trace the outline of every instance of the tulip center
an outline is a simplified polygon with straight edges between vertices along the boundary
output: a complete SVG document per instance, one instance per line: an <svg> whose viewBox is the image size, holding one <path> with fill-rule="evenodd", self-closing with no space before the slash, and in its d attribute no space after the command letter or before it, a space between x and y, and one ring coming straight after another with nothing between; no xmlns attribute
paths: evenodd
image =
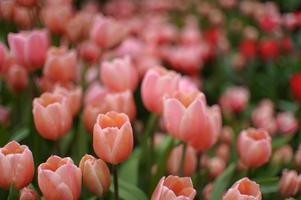
<svg viewBox="0 0 301 200"><path fill-rule="evenodd" d="M116 115L114 116L110 116L104 117L99 120L99 123L100 127L105 128L111 127L111 128L115 127L120 129L125 122L128 121L122 116Z"/></svg>
<svg viewBox="0 0 301 200"><path fill-rule="evenodd" d="M177 93L175 96L182 104L186 109L196 98L198 94L197 92L193 92L191 93Z"/></svg>
<svg viewBox="0 0 301 200"><path fill-rule="evenodd" d="M13 148L9 148L11 147L4 148L3 147L2 152L4 155L15 154L19 154L23 153L24 150L25 149L20 146L16 146Z"/></svg>
<svg viewBox="0 0 301 200"><path fill-rule="evenodd" d="M244 195L253 196L255 197L257 194L258 189L256 185L251 182L247 180L243 180L243 182L242 180L238 187L239 192Z"/></svg>
<svg viewBox="0 0 301 200"><path fill-rule="evenodd" d="M51 104L58 102L61 102L62 98L61 96L57 95L53 95L49 93L50 94L44 93L46 94L42 95L43 96L39 99L41 104L45 107L46 107Z"/></svg>
<svg viewBox="0 0 301 200"><path fill-rule="evenodd" d="M261 131L256 131L258 130L254 131L250 131L248 135L253 139L257 141L260 140L265 139L266 138L265 134Z"/></svg>

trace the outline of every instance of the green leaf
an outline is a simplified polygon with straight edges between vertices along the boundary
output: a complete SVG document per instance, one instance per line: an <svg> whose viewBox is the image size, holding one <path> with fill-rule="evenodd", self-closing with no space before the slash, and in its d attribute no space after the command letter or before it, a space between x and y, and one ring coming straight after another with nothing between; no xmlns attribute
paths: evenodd
<svg viewBox="0 0 301 200"><path fill-rule="evenodd" d="M236 165L234 164L236 163L231 163L227 168L218 178L214 183L213 190L211 198L211 200L218 200L222 199L222 196L224 192L229 185L234 173Z"/></svg>
<svg viewBox="0 0 301 200"><path fill-rule="evenodd" d="M12 135L10 139L19 142L26 138L27 137L28 137L30 132L28 128L23 128L17 131Z"/></svg>
<svg viewBox="0 0 301 200"><path fill-rule="evenodd" d="M7 200L19 200L19 192L15 187L14 185L11 185L9 189L9 194Z"/></svg>
<svg viewBox="0 0 301 200"><path fill-rule="evenodd" d="M124 200L147 200L145 193L136 186L124 181L121 179L118 180L119 188L119 197ZM114 193L114 187L112 183L109 190Z"/></svg>
<svg viewBox="0 0 301 200"><path fill-rule="evenodd" d="M283 136L275 138L273 138L272 143L272 148L275 149L280 147L290 142L290 141L293 137L295 135L290 135L286 136Z"/></svg>
<svg viewBox="0 0 301 200"><path fill-rule="evenodd" d="M138 181L138 175L139 169L138 171L139 165L139 161L141 154L141 150L140 148L136 148L127 162L126 162L121 166L119 174L119 178L125 181L134 185L137 185Z"/></svg>

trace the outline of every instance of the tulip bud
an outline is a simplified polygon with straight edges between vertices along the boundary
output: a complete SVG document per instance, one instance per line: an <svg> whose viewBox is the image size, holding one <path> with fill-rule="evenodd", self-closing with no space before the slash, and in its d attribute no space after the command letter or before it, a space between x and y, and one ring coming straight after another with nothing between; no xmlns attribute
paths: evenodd
<svg viewBox="0 0 301 200"><path fill-rule="evenodd" d="M243 178L236 182L225 194L222 199L223 200L240 200L245 199L260 200L262 199L262 195L258 184L257 183L252 181L247 178Z"/></svg>
<svg viewBox="0 0 301 200"><path fill-rule="evenodd" d="M173 174L174 175L178 174L181 163L181 159L183 152L183 145L180 145L175 148L172 151L167 162L167 170L169 174ZM185 176L192 176L196 169L197 160L196 157L196 153L194 149L190 146L188 146L185 153L184 167L183 174Z"/></svg>
<svg viewBox="0 0 301 200"><path fill-rule="evenodd" d="M46 162L39 165L38 170L38 184L41 191L45 199L49 200L62 199L74 200L78 199L81 191L82 176L81 171L73 162L71 158L67 157L63 158L54 155L48 158Z"/></svg>
<svg viewBox="0 0 301 200"><path fill-rule="evenodd" d="M15 141L12 141L7 144L4 147L0 148L0 171L3 173L0 177L0 187L5 190L8 190L11 185L13 185L19 190L24 187L28 185L32 181L34 174L34 163L32 153L27 146L21 145Z"/></svg>
<svg viewBox="0 0 301 200"><path fill-rule="evenodd" d="M209 175L211 178L215 178L219 176L224 170L226 166L225 162L221 158L215 157L214 158L210 158L206 163L206 167L207 167L209 171Z"/></svg>
<svg viewBox="0 0 301 200"><path fill-rule="evenodd" d="M40 199L38 194L33 190L28 187L23 188L20 192L20 196L19 200L38 200Z"/></svg>
<svg viewBox="0 0 301 200"><path fill-rule="evenodd" d="M202 192L202 196L204 200L210 200L211 198L212 193L213 189L213 185L214 187L213 183L208 183L204 188Z"/></svg>
<svg viewBox="0 0 301 200"><path fill-rule="evenodd" d="M107 162L115 165L127 160L131 153L133 148L133 134L131 125L128 116L122 113L118 113L114 111L112 111L105 114L99 114L95 123L93 133L93 147L95 152L98 157Z"/></svg>
<svg viewBox="0 0 301 200"><path fill-rule="evenodd" d="M294 113L288 112L282 112L277 115L276 120L277 126L280 132L284 134L294 134L298 130L299 126L298 120L297 120L293 114Z"/></svg>
<svg viewBox="0 0 301 200"><path fill-rule="evenodd" d="M230 146L227 144L223 144L225 143L221 144L216 148L216 156L221 159L226 163L228 162L230 158L231 150Z"/></svg>
<svg viewBox="0 0 301 200"><path fill-rule="evenodd" d="M271 160L273 161L271 162L277 165L289 164L292 159L293 155L293 151L291 147L292 146L286 145L285 145L281 147L276 150L273 155Z"/></svg>
<svg viewBox="0 0 301 200"><path fill-rule="evenodd" d="M86 41L81 44L79 50L79 54L81 58L90 63L96 63L99 58L101 53L101 49L92 41L88 40L90 41Z"/></svg>
<svg viewBox="0 0 301 200"><path fill-rule="evenodd" d="M168 175L170 176L166 177L168 178L162 177L157 186L154 192L153 192L151 200L165 200L178 199L193 200L196 194L196 190L193 187L193 185L190 177L185 177L181 178L177 176Z"/></svg>
<svg viewBox="0 0 301 200"><path fill-rule="evenodd" d="M0 105L0 125L3 126L7 126L9 124L10 120L10 112L9 108L8 108L4 106Z"/></svg>
<svg viewBox="0 0 301 200"><path fill-rule="evenodd" d="M110 172L105 162L104 163L101 159L97 159L90 155L86 154L81 160L79 166L81 170L83 178L84 185L89 189L89 191L99 196L101 196L109 190L110 182Z"/></svg>
<svg viewBox="0 0 301 200"><path fill-rule="evenodd" d="M16 92L21 92L25 90L28 84L28 74L25 68L19 65L15 64L12 64L8 69L7 75L6 76L6 80L8 85L10 89Z"/></svg>
<svg viewBox="0 0 301 200"><path fill-rule="evenodd" d="M242 131L239 136L237 143L237 150L240 158L244 165L248 167L252 167L256 168L261 166L266 163L267 163L270 157L272 149L271 144L271 138L267 132L265 130L261 129L255 129L249 128L249 129Z"/></svg>
<svg viewBox="0 0 301 200"><path fill-rule="evenodd" d="M43 138L51 140L56 140L60 138L66 134L70 129L72 125L72 117L70 109L69 110L70 106L67 101L67 98L61 95L52 93L43 93L40 97L33 100L33 108L32 112L33 112L34 121L36 128L38 132Z"/></svg>
<svg viewBox="0 0 301 200"><path fill-rule="evenodd" d="M232 144L233 139L234 135L234 131L233 131L232 127L228 126L224 126L222 129L220 136L220 141L224 143L229 144L229 145Z"/></svg>
<svg viewBox="0 0 301 200"><path fill-rule="evenodd" d="M296 101L301 102L301 73L297 73L293 75L290 79L290 86L292 94Z"/></svg>
<svg viewBox="0 0 301 200"><path fill-rule="evenodd" d="M298 191L299 187L299 178L297 172L294 170L289 170L291 171L285 170L282 174L279 184L279 191L282 197L290 197L296 195Z"/></svg>

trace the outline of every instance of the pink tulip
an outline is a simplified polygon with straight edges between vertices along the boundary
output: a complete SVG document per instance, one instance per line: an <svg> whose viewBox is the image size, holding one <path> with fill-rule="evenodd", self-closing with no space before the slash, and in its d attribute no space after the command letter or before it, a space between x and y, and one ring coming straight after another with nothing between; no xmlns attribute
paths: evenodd
<svg viewBox="0 0 301 200"><path fill-rule="evenodd" d="M114 111L112 111L105 114L99 114L96 122L94 126L93 135L93 147L95 152L98 157L107 162L115 165L127 160L131 153L133 149L133 133L131 125L129 119L126 115L122 113L118 113Z"/></svg>
<svg viewBox="0 0 301 200"><path fill-rule="evenodd" d="M96 63L99 58L101 53L101 49L95 44L95 42L89 40L82 43L79 48L79 53L80 57L84 59L86 61L90 63Z"/></svg>
<svg viewBox="0 0 301 200"><path fill-rule="evenodd" d="M68 157L64 158L59 157L54 155L48 158L46 162L39 165L38 170L38 181L39 187L43 195L46 200L58 200L56 199L65 200L74 200L78 199L81 191L81 187L82 177L81 170L73 163L72 159Z"/></svg>
<svg viewBox="0 0 301 200"><path fill-rule="evenodd" d="M0 75L3 73L4 69L4 64L8 55L7 54L7 49L5 45L1 42L0 43Z"/></svg>
<svg viewBox="0 0 301 200"><path fill-rule="evenodd" d="M30 187L27 187L23 188L20 192L20 196L19 200L38 200L40 199L38 194L32 189L28 188Z"/></svg>
<svg viewBox="0 0 301 200"><path fill-rule="evenodd" d="M25 68L19 65L15 64L14 64L9 67L5 77L7 82L7 84L11 90L12 90L15 92L21 92L25 90L28 84L28 73Z"/></svg>
<svg viewBox="0 0 301 200"><path fill-rule="evenodd" d="M280 132L284 134L294 134L298 130L299 126L298 120L297 120L293 114L294 113L286 112L282 112L277 115L276 120L277 126Z"/></svg>
<svg viewBox="0 0 301 200"><path fill-rule="evenodd" d="M194 148L198 150L205 151L212 147L215 143L221 130L221 115L218 106L214 106L208 109L206 102L205 97L203 93L192 93L188 94L179 92L175 96L174 98L167 98L164 102L164 109L163 116L166 127L169 133L174 137L178 139L186 141L191 144Z"/></svg>
<svg viewBox="0 0 301 200"><path fill-rule="evenodd" d="M152 196L151 200L193 200L196 194L196 190L193 188L193 184L192 183L191 178L187 177L179 178L181 177L169 175L167 178L163 177L162 177L155 190Z"/></svg>
<svg viewBox="0 0 301 200"><path fill-rule="evenodd" d="M98 16L94 21L93 27L92 28L90 34L91 39L96 42L97 45L102 48L111 48L121 42L123 38L127 35L127 31L126 27L121 24L117 21L116 21L112 18L110 18L102 16Z"/></svg>
<svg viewBox="0 0 301 200"><path fill-rule="evenodd" d="M177 175L179 171L182 153L183 153L183 145L180 145L175 148L172 151L167 162L167 170L169 174ZM195 150L190 146L188 146L185 153L184 167L183 174L185 176L192 176L196 169L197 159Z"/></svg>
<svg viewBox="0 0 301 200"><path fill-rule="evenodd" d="M36 69L40 68L44 65L46 57L47 50L49 46L49 40L48 36L47 31L43 30L34 30L30 32L10 33L9 32L8 38L8 42L12 53L15 58L20 65L24 66L29 69Z"/></svg>
<svg viewBox="0 0 301 200"><path fill-rule="evenodd" d="M220 99L220 104L222 109L227 112L234 113L239 113L243 111L246 107L248 103L249 97L249 92L246 88L240 87L230 87L226 89L226 90L223 94Z"/></svg>
<svg viewBox="0 0 301 200"><path fill-rule="evenodd" d="M167 96L171 96L178 88L180 76L172 71L168 71L163 68L155 68L149 70L144 77L143 82L142 80L141 93L144 106L145 106L148 110L157 114L161 114L163 110L163 97Z"/></svg>
<svg viewBox="0 0 301 200"><path fill-rule="evenodd" d="M38 132L43 138L51 140L56 140L60 138L66 134L70 129L72 125L72 115L70 110L70 106L68 103L67 98L63 96L58 94L48 93L43 93L40 97L33 100L33 111L32 109L35 125Z"/></svg>
<svg viewBox="0 0 301 200"><path fill-rule="evenodd" d="M4 147L0 148L0 171L2 172L0 178L0 187L5 190L9 189L10 186L13 185L19 190L24 187L28 185L32 181L34 174L34 163L32 153L27 146L21 145L15 141L12 141L7 144Z"/></svg>
<svg viewBox="0 0 301 200"><path fill-rule="evenodd" d="M207 167L209 172L209 176L212 178L217 178L224 170L226 166L226 164L224 160L218 157L214 157L207 160L209 161L206 161L206 167Z"/></svg>
<svg viewBox="0 0 301 200"><path fill-rule="evenodd" d="M299 178L297 172L294 170L289 170L291 171L285 170L284 171L282 174L281 178L279 182L279 190L282 197L291 197L297 194L297 193L299 189Z"/></svg>
<svg viewBox="0 0 301 200"><path fill-rule="evenodd" d="M10 122L10 110L9 108L2 105L0 105L0 125L4 127L8 126L8 125Z"/></svg>
<svg viewBox="0 0 301 200"><path fill-rule="evenodd" d="M129 57L124 57L126 58L120 59L117 58L112 61L106 61L101 64L100 72L100 76L102 81L110 90L115 91L124 91L128 89L132 91L136 89L138 82L138 73L137 69L133 66L132 62ZM122 74L122 76L119 75Z"/></svg>
<svg viewBox="0 0 301 200"><path fill-rule="evenodd" d="M73 50L68 51L67 49L63 47L59 48L54 48L53 46L47 53L47 57L45 65L43 72L44 76L51 80L60 82L64 82L75 81L77 73L77 59L76 52Z"/></svg>
<svg viewBox="0 0 301 200"><path fill-rule="evenodd" d="M237 143L237 149L239 156L240 159L244 165L248 167L252 167L256 168L261 166L268 162L271 155L272 148L271 145L271 138L268 133L268 132L262 129L254 129L250 128L242 131L239 136Z"/></svg>
<svg viewBox="0 0 301 200"><path fill-rule="evenodd" d="M236 182L226 193L223 197L222 200L260 200L262 199L262 195L258 184L257 183L252 181L247 178L243 178Z"/></svg>
<svg viewBox="0 0 301 200"><path fill-rule="evenodd" d="M81 159L80 164L80 168L82 172L83 180L84 183L87 188L93 193L99 195L97 196L101 196L109 190L111 180L110 173L109 169L105 162L100 159L97 159L90 155L86 155Z"/></svg>

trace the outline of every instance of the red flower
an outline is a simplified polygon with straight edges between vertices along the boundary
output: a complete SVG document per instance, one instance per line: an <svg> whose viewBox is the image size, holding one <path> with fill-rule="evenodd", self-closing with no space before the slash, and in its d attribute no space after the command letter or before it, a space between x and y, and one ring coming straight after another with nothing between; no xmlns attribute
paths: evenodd
<svg viewBox="0 0 301 200"><path fill-rule="evenodd" d="M301 102L301 73L296 73L298 74L293 75L290 80L290 85L292 93L294 97L297 101Z"/></svg>
<svg viewBox="0 0 301 200"><path fill-rule="evenodd" d="M260 42L259 48L260 54L263 60L268 61L270 59L276 59L279 55L279 49L277 41L273 40L265 40Z"/></svg>
<svg viewBox="0 0 301 200"><path fill-rule="evenodd" d="M247 59L251 59L255 57L256 53L256 42L253 40L244 40L246 41L242 41L239 46L239 50L242 55Z"/></svg>

